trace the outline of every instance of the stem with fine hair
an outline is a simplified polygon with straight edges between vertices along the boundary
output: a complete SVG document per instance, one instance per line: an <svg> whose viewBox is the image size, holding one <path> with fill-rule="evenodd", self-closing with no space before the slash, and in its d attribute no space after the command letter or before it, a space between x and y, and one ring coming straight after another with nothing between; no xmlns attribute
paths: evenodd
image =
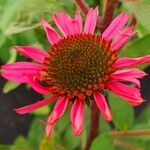
<svg viewBox="0 0 150 150"><path fill-rule="evenodd" d="M101 28L102 32L106 29L113 19L114 11L116 7L117 1L118 0L106 0L105 5L104 14L103 12L102 20L103 28L102 30Z"/></svg>
<svg viewBox="0 0 150 150"><path fill-rule="evenodd" d="M94 100L92 101L91 110L91 116L90 125L90 129L86 144L85 150L89 150L92 143L94 139L98 136L99 132L99 117L100 115L99 110Z"/></svg>

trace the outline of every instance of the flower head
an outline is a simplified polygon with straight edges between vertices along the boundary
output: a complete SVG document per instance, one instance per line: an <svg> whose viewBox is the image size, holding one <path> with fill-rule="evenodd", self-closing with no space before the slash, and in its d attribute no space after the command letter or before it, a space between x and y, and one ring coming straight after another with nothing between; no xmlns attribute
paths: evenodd
<svg viewBox="0 0 150 150"><path fill-rule="evenodd" d="M6 79L22 83L28 83L33 89L42 94L52 94L52 96L36 103L21 108L15 109L16 112L22 114L29 112L48 104L53 100L57 100L53 109L46 123L46 133L49 137L56 123L63 115L69 103L73 103L70 114L70 118L74 135L80 135L83 129L84 111L84 104L87 99L95 100L96 104L105 120L110 121L112 120L112 115L102 91L105 89L111 91L130 103L135 106L141 104L143 101L139 89L140 85L139 78L143 78L146 74L142 71L138 69L132 68L139 64L150 62L150 55L137 58L119 58L118 53L120 49L135 33L133 30L134 27L125 27L128 21L129 17L127 14L123 13L116 17L104 32L100 35L94 34L98 15L98 8L93 9L91 8L86 16L84 28L82 30L82 19L79 12L76 13L75 18L72 18L63 12L53 15L53 19L58 28L62 32L63 36L60 36L46 21L42 20L40 21L46 33L48 41L51 43L51 47L48 53L32 46L16 46L15 49L20 53L39 63L23 62L19 62L8 64L2 66L2 76ZM123 81L127 81L133 83L132 85L128 85ZM125 69L129 67L131 69Z"/></svg>

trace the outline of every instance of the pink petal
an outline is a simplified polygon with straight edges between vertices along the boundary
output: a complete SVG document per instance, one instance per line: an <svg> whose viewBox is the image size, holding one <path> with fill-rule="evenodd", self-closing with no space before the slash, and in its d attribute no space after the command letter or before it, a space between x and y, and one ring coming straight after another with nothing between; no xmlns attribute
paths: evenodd
<svg viewBox="0 0 150 150"><path fill-rule="evenodd" d="M30 105L16 109L14 109L17 113L22 114L24 114L35 110L46 105L50 103L56 98L57 98L57 95L54 95L50 97L43 100L42 100Z"/></svg>
<svg viewBox="0 0 150 150"><path fill-rule="evenodd" d="M83 128L84 114L84 101L79 99L76 99L73 104L72 108L71 109L70 117L72 125L74 135L80 135L82 132Z"/></svg>
<svg viewBox="0 0 150 150"><path fill-rule="evenodd" d="M51 88L49 86L45 86L41 84L37 76L32 76L34 77L28 77L28 82L32 88L36 91L41 94L49 94L51 92Z"/></svg>
<svg viewBox="0 0 150 150"><path fill-rule="evenodd" d="M131 58L125 57L122 58L117 60L114 65L117 69L122 69L123 68L136 66L140 64L146 63L150 63L150 55L147 55L147 56L135 58Z"/></svg>
<svg viewBox="0 0 150 150"><path fill-rule="evenodd" d="M84 33L86 33L89 34L87 33L93 34L96 26L98 14L99 14L98 7L94 8L96 9L91 8L88 13L86 17L84 29Z"/></svg>
<svg viewBox="0 0 150 150"><path fill-rule="evenodd" d="M130 103L136 105L136 104L138 105L142 103L143 101L143 99L141 97L140 90L136 88L120 83L115 81L109 81L106 85L109 90L110 90L116 94L120 96L124 99L128 101Z"/></svg>
<svg viewBox="0 0 150 150"><path fill-rule="evenodd" d="M46 127L45 131L46 129L46 135L49 136L50 136L51 133L53 128L57 121L61 118L65 111L68 105L69 101L69 99L65 96L61 97L59 99L56 103L52 111L50 116L49 117L47 121Z"/></svg>
<svg viewBox="0 0 150 150"><path fill-rule="evenodd" d="M96 92L94 94L94 98L97 105L100 110L100 112L101 112L103 117L104 117L105 120L110 121L112 120L112 115L106 101L104 95L100 94L102 93Z"/></svg>
<svg viewBox="0 0 150 150"><path fill-rule="evenodd" d="M75 19L73 19L71 20L72 24L72 26L73 30L74 30L72 34L78 34L82 33L82 18L79 11L76 13Z"/></svg>
<svg viewBox="0 0 150 150"><path fill-rule="evenodd" d="M2 75L1 76L8 80L21 83L27 83L28 82L28 78L27 75L22 76L24 75L17 75L17 76L10 73L4 72L0 74Z"/></svg>
<svg viewBox="0 0 150 150"><path fill-rule="evenodd" d="M47 123L46 126L45 130L47 138L48 137L50 137L56 124L56 122L52 124Z"/></svg>
<svg viewBox="0 0 150 150"><path fill-rule="evenodd" d="M32 74L32 70L38 70L42 69L42 65L41 64L37 64L28 62L15 62L17 63L6 64L2 66L1 65L2 70L7 71L8 70L9 71L13 70L11 71L15 70L13 71L19 71L23 72L23 70L25 74L27 70L28 71L30 72L30 70Z"/></svg>
<svg viewBox="0 0 150 150"><path fill-rule="evenodd" d="M134 83L139 87L140 87L140 82L135 78L143 78L146 74L146 73L138 69L129 69L127 70L123 70L117 71L111 74L110 76L112 80L121 81L128 81Z"/></svg>
<svg viewBox="0 0 150 150"><path fill-rule="evenodd" d="M36 64L28 62L18 62L14 63L8 64L1 66L2 71L1 75L5 78L9 80L11 80L17 82L26 83L28 81L28 77L29 75L32 76L36 74L42 69L42 65L38 64Z"/></svg>
<svg viewBox="0 0 150 150"><path fill-rule="evenodd" d="M63 34L66 37L70 35L81 33L82 29L82 19L79 12L78 11L74 19L70 18L70 15L69 17L66 13L62 12L58 13L60 14L54 14L53 19L55 23L60 30Z"/></svg>
<svg viewBox="0 0 150 150"><path fill-rule="evenodd" d="M120 15L115 18L104 32L103 31L102 37L106 40L111 40L113 36L119 32L127 22L129 18L129 16L127 14L123 13L120 14Z"/></svg>
<svg viewBox="0 0 150 150"><path fill-rule="evenodd" d="M119 36L113 41L111 45L111 49L114 51L116 51L122 47L135 33L136 32L133 32L134 27L130 27L128 28L127 28L122 31L120 31Z"/></svg>
<svg viewBox="0 0 150 150"><path fill-rule="evenodd" d="M44 29L46 33L48 41L52 44L53 44L57 43L60 39L60 37L58 33L48 24L49 23L44 20L42 19L41 18L40 22Z"/></svg>
<svg viewBox="0 0 150 150"><path fill-rule="evenodd" d="M44 51L34 47L30 46L15 46L14 48L20 53L27 57L28 57L38 62L42 63L46 56L47 57L48 57L48 53L47 53Z"/></svg>

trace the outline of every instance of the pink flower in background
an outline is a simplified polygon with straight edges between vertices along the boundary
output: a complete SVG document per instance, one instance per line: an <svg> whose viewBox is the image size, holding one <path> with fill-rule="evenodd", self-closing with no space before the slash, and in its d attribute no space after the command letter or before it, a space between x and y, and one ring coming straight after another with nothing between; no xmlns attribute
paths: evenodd
<svg viewBox="0 0 150 150"><path fill-rule="evenodd" d="M124 100L130 102L134 107L140 104L144 101L141 96L139 86L140 88L140 83L138 79L143 78L146 74L142 71L135 68L131 68L143 63L150 63L150 55L137 58L126 58L128 57L119 58L117 54L122 46L135 34L132 27L125 27L129 19L128 14L122 13L116 17L104 32L102 35L98 35L94 34L98 15L98 8L92 9L91 7L86 17L84 27L82 27L82 19L79 12L76 13L75 18L72 18L63 12L53 15L53 19L58 28L61 32L63 36L59 35L45 20L41 20L41 24L46 32L47 38L51 45L52 45L48 53L40 49L30 46L17 46L15 47L18 52L34 60L36 62L19 62L8 64L2 66L2 76L9 80L28 84L36 91L42 94L52 94L50 97L33 104L20 108L14 110L21 115L32 111L46 105L55 100L57 100L53 109L46 123L46 132L47 136L50 136L57 121L61 118L69 104L72 104L70 115L70 118L74 135L80 135L83 129L84 113L84 105L88 98L95 101L101 113L105 120L110 121L112 120L112 115L102 91L106 89L111 91L117 95L121 96ZM126 81L133 83L131 86L124 83Z"/></svg>

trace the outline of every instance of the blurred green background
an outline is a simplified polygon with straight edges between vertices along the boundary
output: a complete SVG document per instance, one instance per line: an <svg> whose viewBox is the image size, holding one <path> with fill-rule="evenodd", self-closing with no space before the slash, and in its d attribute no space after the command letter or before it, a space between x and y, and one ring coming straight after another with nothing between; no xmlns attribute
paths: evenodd
<svg viewBox="0 0 150 150"><path fill-rule="evenodd" d="M50 45L47 40L44 32L40 26L39 22L40 18L46 19L55 29L55 26L52 20L52 14L62 10L73 16L78 8L73 0L0 0L0 60L1 64L10 63L20 60L26 60L28 59L16 53L16 51L12 51L14 45L33 45L48 51L50 47ZM83 133L79 138L72 135L69 119L69 109L56 126L54 133L51 139L47 139L44 134L44 126L39 120L46 120L47 116L48 116L53 104L34 111L31 115L31 119L29 122L29 127L26 134L19 133L16 137L9 142L2 142L2 136L0 136L0 150L72 150L81 150L85 145L89 129L89 121L90 111L87 105L86 107L85 112L85 128ZM130 13L134 13L137 19L137 24L136 28L137 34L123 49L120 54L122 56L137 57L150 54L150 0L120 0L115 11L115 15L116 15L124 11ZM113 120L116 129L124 131L131 130L141 130L150 129L150 105L150 84L145 84L150 82L150 77L148 76L141 81L142 85L141 89L143 97L147 100L143 106L134 109L127 103L120 98L109 93L110 106L112 110L114 119ZM150 150L150 136L144 136L124 138L119 139L111 137L111 127L101 117L100 122L100 134L92 144L91 150L138 150ZM1 85L1 97L0 101L4 101L7 94L21 87L18 83L8 81ZM91 7L98 6L102 16L105 0L86 0L87 4ZM116 142L121 140L125 143L129 143L132 145L125 148ZM150 72L149 65L142 65L140 68ZM0 103L0 113L6 106ZM0 121L0 127L3 131L3 123ZM24 86L23 89L29 91L29 87ZM6 105L9 105L9 101L13 102L13 98L11 98ZM36 94L31 91L31 95ZM5 117L7 120L7 115L3 114ZM24 98L19 101L27 100ZM32 102L28 101L28 105ZM84 14L81 15L85 18ZM18 129L18 126L14 127ZM18 105L13 105L14 107Z"/></svg>

